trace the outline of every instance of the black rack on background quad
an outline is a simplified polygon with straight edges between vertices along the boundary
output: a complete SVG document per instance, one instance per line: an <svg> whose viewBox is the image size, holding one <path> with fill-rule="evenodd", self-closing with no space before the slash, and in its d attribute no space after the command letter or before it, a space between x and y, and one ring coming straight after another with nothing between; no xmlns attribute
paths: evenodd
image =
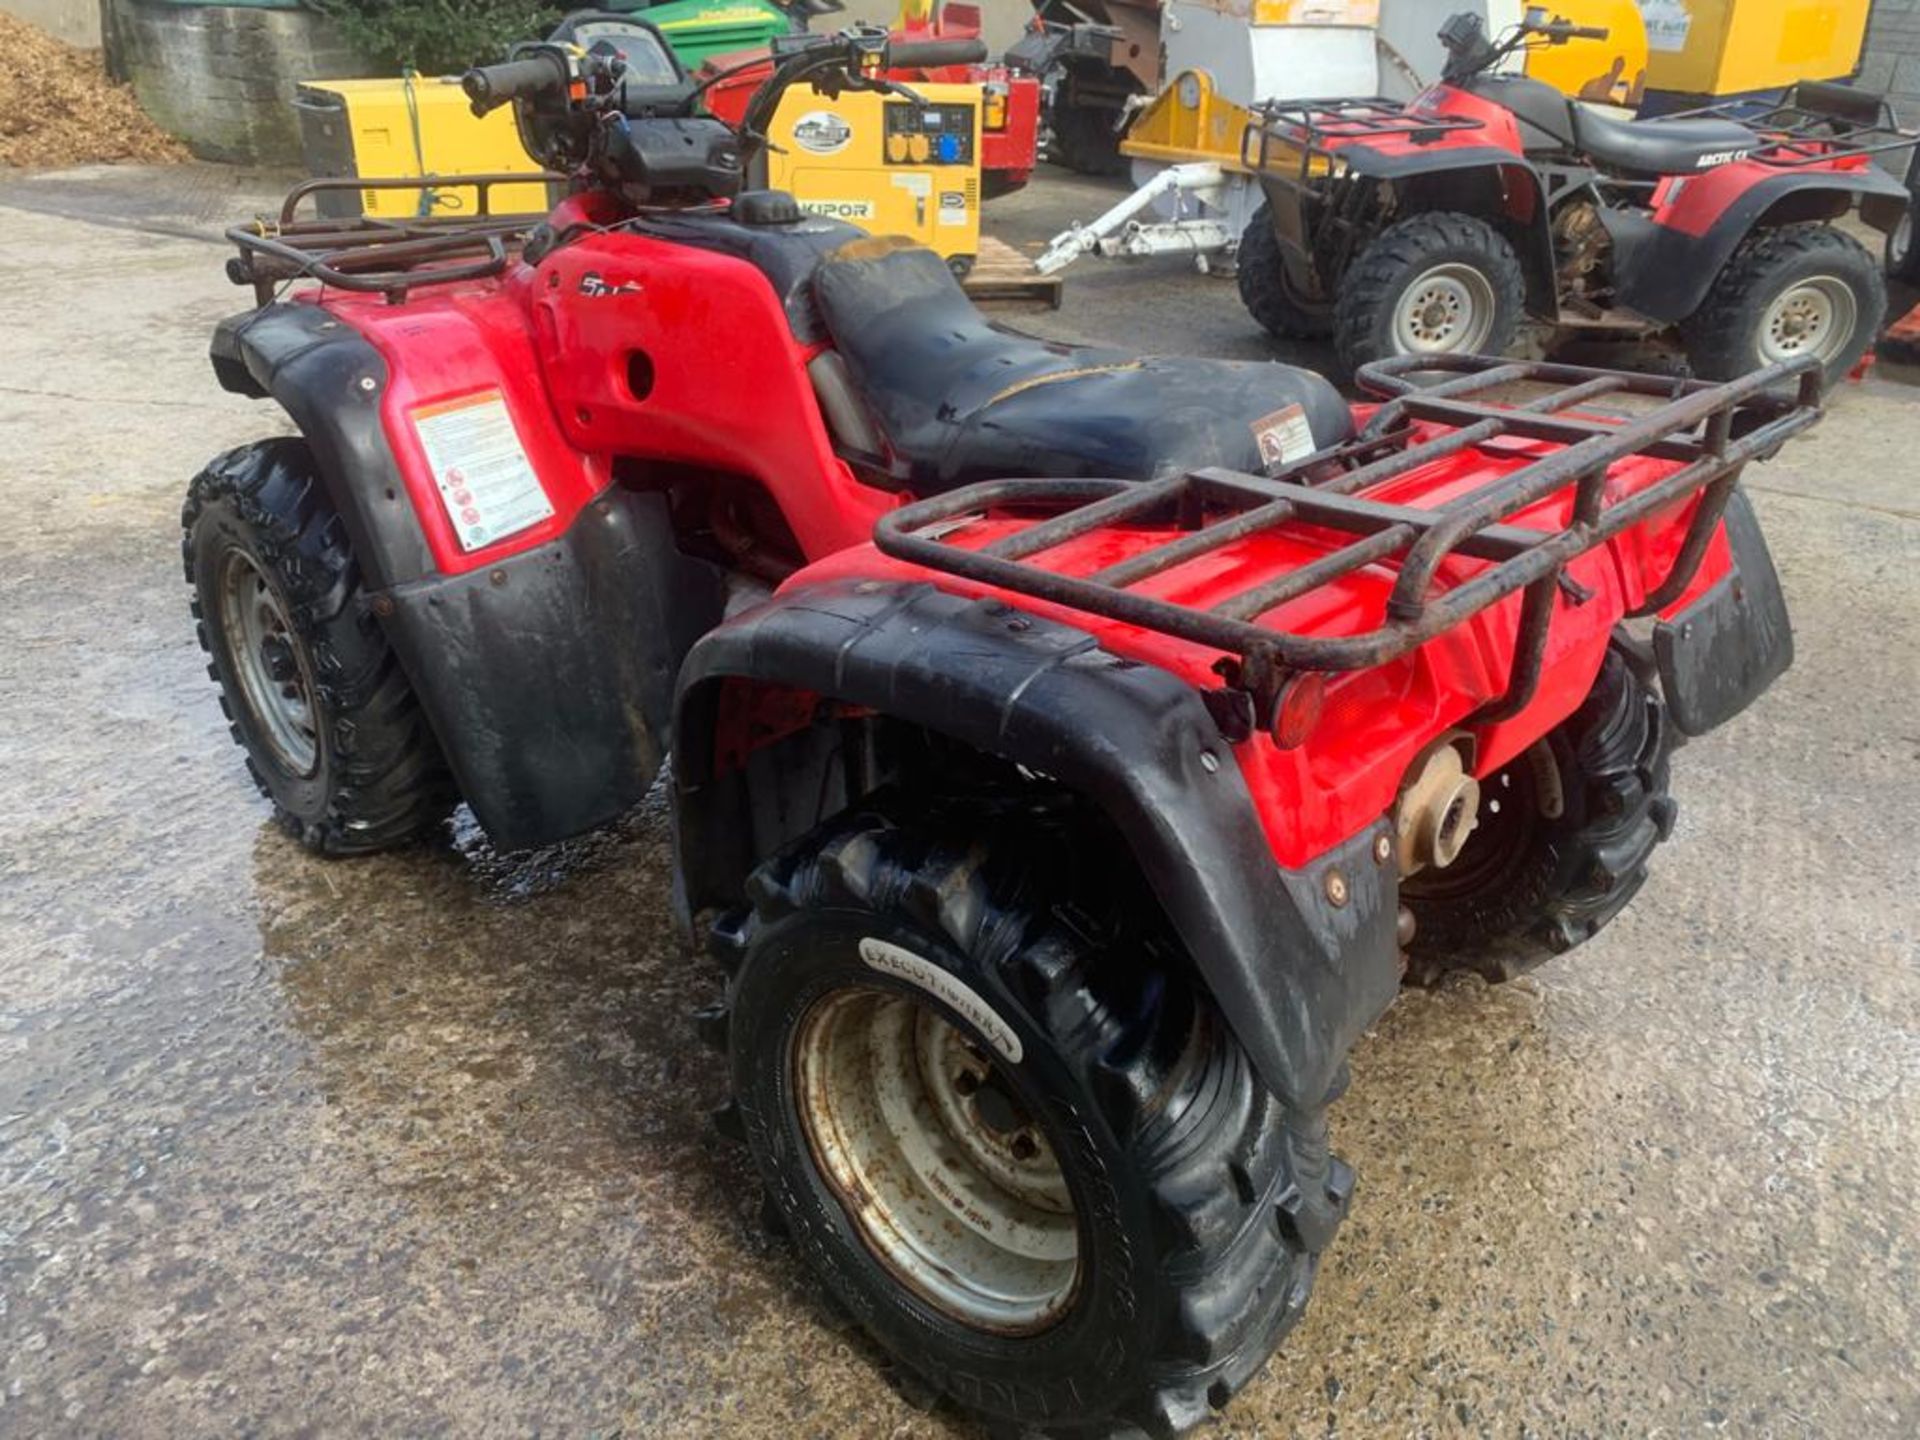
<svg viewBox="0 0 1920 1440"><path fill-rule="evenodd" d="M1282 148L1290 160L1297 153L1301 183L1305 185L1315 161L1332 161L1338 153L1329 142L1349 143L1393 137L1404 138L1415 144L1431 144L1454 132L1484 128L1481 120L1463 115L1442 115L1415 110L1406 103L1379 97L1366 98L1263 102L1255 106L1242 138L1241 161L1261 173L1272 173L1272 150ZM1285 127L1289 133L1276 133L1276 127Z"/></svg>
<svg viewBox="0 0 1920 1440"><path fill-rule="evenodd" d="M1831 163L1840 159L1880 155L1920 144L1920 133L1902 130L1892 105L1883 97L1841 85L1807 82L1795 87L1781 104L1760 108L1738 101L1680 111L1659 118L1663 120L1710 118L1731 121L1759 134L1764 142L1741 158L1785 169Z"/></svg>
<svg viewBox="0 0 1920 1440"><path fill-rule="evenodd" d="M1665 507L1701 495L1672 570L1648 592L1637 614L1655 613L1679 599L1701 562L1744 464L1766 455L1819 418L1821 373L1806 357L1717 384L1546 363L1439 355L1398 357L1362 367L1359 387L1386 400L1359 437L1264 476L1211 468L1146 482L1104 479L987 481L910 504L881 518L874 535L879 550L921 566L1223 651L1228 686L1251 698L1251 724L1270 725L1282 690L1296 672L1358 670L1390 662L1520 590L1524 593L1507 690L1481 717L1503 719L1525 706L1537 687L1557 593L1581 604L1587 593L1565 572L1568 563ZM1357 537L1288 572L1265 576L1207 610L1140 593L1135 585L1254 534L1286 530L1347 533ZM1367 489L1503 436L1549 441L1564 446L1431 509L1368 498ZM1397 577L1380 623L1362 633L1336 637L1293 633L1257 622L1276 608L1369 566L1397 565ZM1035 558L1076 537L1125 522L1171 524L1185 533L1084 577L1051 571ZM1610 505L1604 487L1611 465L1632 454L1673 460L1679 469ZM1504 524L1518 512L1569 486L1575 490L1571 521L1556 531ZM955 542L967 529L948 521L1018 511L1027 523L976 549ZM1654 408L1615 420L1570 413L1612 396L1643 396ZM1491 562L1458 585L1436 591L1436 571L1454 554ZM1490 403L1488 391L1530 382L1555 387L1513 406ZM1454 378L1420 389L1409 375L1450 371ZM1451 429L1419 441L1413 422L1433 422Z"/></svg>
<svg viewBox="0 0 1920 1440"><path fill-rule="evenodd" d="M279 284L307 277L344 291L384 294L397 303L418 286L481 279L501 273L526 232L545 218L545 212L494 214L490 205L493 186L565 183L566 176L545 172L447 176L314 179L296 186L286 195L278 219L231 227L224 233L241 253L227 264L234 283L253 285L258 304L268 304ZM477 210L470 215L412 217L398 221L367 216L339 219L299 216L302 203L317 196L342 191L443 189L455 185L477 191Z"/></svg>

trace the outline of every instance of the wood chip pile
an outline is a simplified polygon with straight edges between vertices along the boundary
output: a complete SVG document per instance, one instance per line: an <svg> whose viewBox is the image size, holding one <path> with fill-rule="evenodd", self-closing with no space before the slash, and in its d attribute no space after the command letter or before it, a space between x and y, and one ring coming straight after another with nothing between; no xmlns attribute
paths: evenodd
<svg viewBox="0 0 1920 1440"><path fill-rule="evenodd" d="M60 167L109 162L165 162L189 159L187 149L160 129L138 106L130 89L107 82L100 52L71 47L21 20L0 11L0 167Z"/></svg>

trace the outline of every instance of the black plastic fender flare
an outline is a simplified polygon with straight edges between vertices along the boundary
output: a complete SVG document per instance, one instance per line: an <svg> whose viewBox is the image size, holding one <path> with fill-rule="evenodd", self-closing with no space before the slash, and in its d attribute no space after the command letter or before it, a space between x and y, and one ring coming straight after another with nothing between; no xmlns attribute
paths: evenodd
<svg viewBox="0 0 1920 1440"><path fill-rule="evenodd" d="M1775 174L1757 183L1731 203L1710 228L1697 236L1662 224L1638 213L1603 207L1598 211L1613 243L1617 303L1652 320L1669 324L1682 320L1696 311L1740 244L1776 205L1794 199L1813 201L1831 216L1842 214L1859 201L1863 219L1883 230L1892 228L1908 199L1905 187L1885 172L1875 167L1842 175L1829 171Z"/></svg>
<svg viewBox="0 0 1920 1440"><path fill-rule="evenodd" d="M1336 153L1355 175L1391 181L1472 175L1486 177L1504 192L1517 179L1532 189L1532 219L1523 222L1469 207L1459 211L1482 220L1503 222L1513 231L1526 285L1527 311L1544 319L1558 315L1554 249L1546 186L1534 165L1522 154L1490 145L1403 155L1386 153L1360 143L1342 146ZM1269 172L1259 177L1269 204L1299 202L1281 198L1299 190L1298 182ZM1396 218L1419 212L1407 211Z"/></svg>
<svg viewBox="0 0 1920 1440"><path fill-rule="evenodd" d="M1347 1050L1398 991L1397 879L1375 856L1385 818L1300 871L1276 865L1240 768L1196 690L1163 670L1113 656L1083 632L986 600L967 600L924 584L830 583L791 592L716 628L695 646L682 670L673 743L678 898L686 913L737 905L753 864L746 776L718 770L715 741L724 681L731 678L800 689L914 724L1051 776L1099 806L1117 827L1233 1030L1265 1081L1289 1104L1316 1110L1337 1091Z"/></svg>

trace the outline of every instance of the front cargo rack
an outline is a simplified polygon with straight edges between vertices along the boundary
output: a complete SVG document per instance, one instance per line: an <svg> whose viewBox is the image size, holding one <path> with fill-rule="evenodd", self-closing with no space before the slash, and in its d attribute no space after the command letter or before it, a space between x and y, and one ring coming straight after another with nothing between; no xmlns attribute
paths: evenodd
<svg viewBox="0 0 1920 1440"><path fill-rule="evenodd" d="M448 176L314 179L295 186L287 195L277 218L231 227L224 233L240 252L228 262L229 279L254 287L257 304L269 303L278 285L305 277L344 291L384 294L397 303L419 286L488 278L505 271L511 252L545 213L493 214L490 202L493 186L565 183L566 177L549 171ZM333 192L443 188L455 184L477 190L476 212L458 217L426 216L406 219L301 217L301 203Z"/></svg>
<svg viewBox="0 0 1920 1440"><path fill-rule="evenodd" d="M1817 421L1822 372L1805 356L1722 384L1478 356L1397 356L1360 369L1359 388L1385 400L1357 439L1309 456L1270 477L1210 468L1146 482L1114 479L1014 479L982 482L903 506L878 521L874 542L882 552L924 567L1220 650L1229 686L1252 697L1252 721L1266 727L1283 688L1296 672L1361 670L1396 659L1518 591L1524 592L1507 689L1480 717L1502 719L1523 709L1537 686L1557 592L1579 600L1587 593L1565 571L1570 562L1663 508L1700 496L1675 562L1634 614L1657 613L1679 598L1699 567L1742 468ZM1204 610L1140 592L1133 586L1251 535L1290 529L1343 532L1355 537L1293 570L1269 575ZM1432 508L1389 503L1363 491L1505 435L1565 446ZM1295 633L1257 622L1268 613L1363 568L1396 564L1397 574L1380 623L1362 633L1333 637ZM1125 522L1162 524L1186 533L1085 576L1050 571L1036 559L1070 540ZM1610 504L1604 486L1612 464L1634 454L1675 461L1677 470ZM1575 491L1570 522L1556 531L1508 525L1514 514L1569 486ZM949 523L991 514L1026 522L976 549L956 542L968 527ZM1612 396L1658 403L1617 420L1569 413ZM1438 568L1454 554L1490 562L1456 586L1435 591ZM1488 392L1525 384L1554 387L1517 405L1496 404ZM1415 421L1453 427L1424 441L1415 437ZM1446 371L1453 377L1421 389L1409 376Z"/></svg>
<svg viewBox="0 0 1920 1440"><path fill-rule="evenodd" d="M1262 174L1270 170L1271 150L1277 145L1290 160L1297 157L1303 182L1314 162L1330 160L1339 145L1390 138L1403 139L1417 145L1434 143L1455 132L1485 128L1481 120L1468 116L1421 111L1404 102L1377 97L1366 98L1263 102L1254 106L1242 137L1241 161Z"/></svg>

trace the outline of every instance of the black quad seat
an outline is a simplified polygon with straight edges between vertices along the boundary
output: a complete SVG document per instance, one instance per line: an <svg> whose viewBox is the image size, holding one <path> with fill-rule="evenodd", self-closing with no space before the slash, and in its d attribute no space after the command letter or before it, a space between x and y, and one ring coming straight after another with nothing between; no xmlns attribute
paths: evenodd
<svg viewBox="0 0 1920 1440"><path fill-rule="evenodd" d="M1284 436L1287 459L1352 437L1349 407L1328 382L1311 372L1275 363L1159 357L1058 344L997 329L986 321L935 253L904 240L877 236L849 242L821 261L813 277L820 316L888 453L883 458L895 484L923 496L981 480L1010 477L1147 479L1211 465L1260 473L1262 432L1273 449Z"/></svg>
<svg viewBox="0 0 1920 1440"><path fill-rule="evenodd" d="M1764 142L1752 131L1734 121L1714 118L1619 120L1587 105L1573 106L1578 146L1602 167L1645 177L1688 174L1723 163L1760 146Z"/></svg>

